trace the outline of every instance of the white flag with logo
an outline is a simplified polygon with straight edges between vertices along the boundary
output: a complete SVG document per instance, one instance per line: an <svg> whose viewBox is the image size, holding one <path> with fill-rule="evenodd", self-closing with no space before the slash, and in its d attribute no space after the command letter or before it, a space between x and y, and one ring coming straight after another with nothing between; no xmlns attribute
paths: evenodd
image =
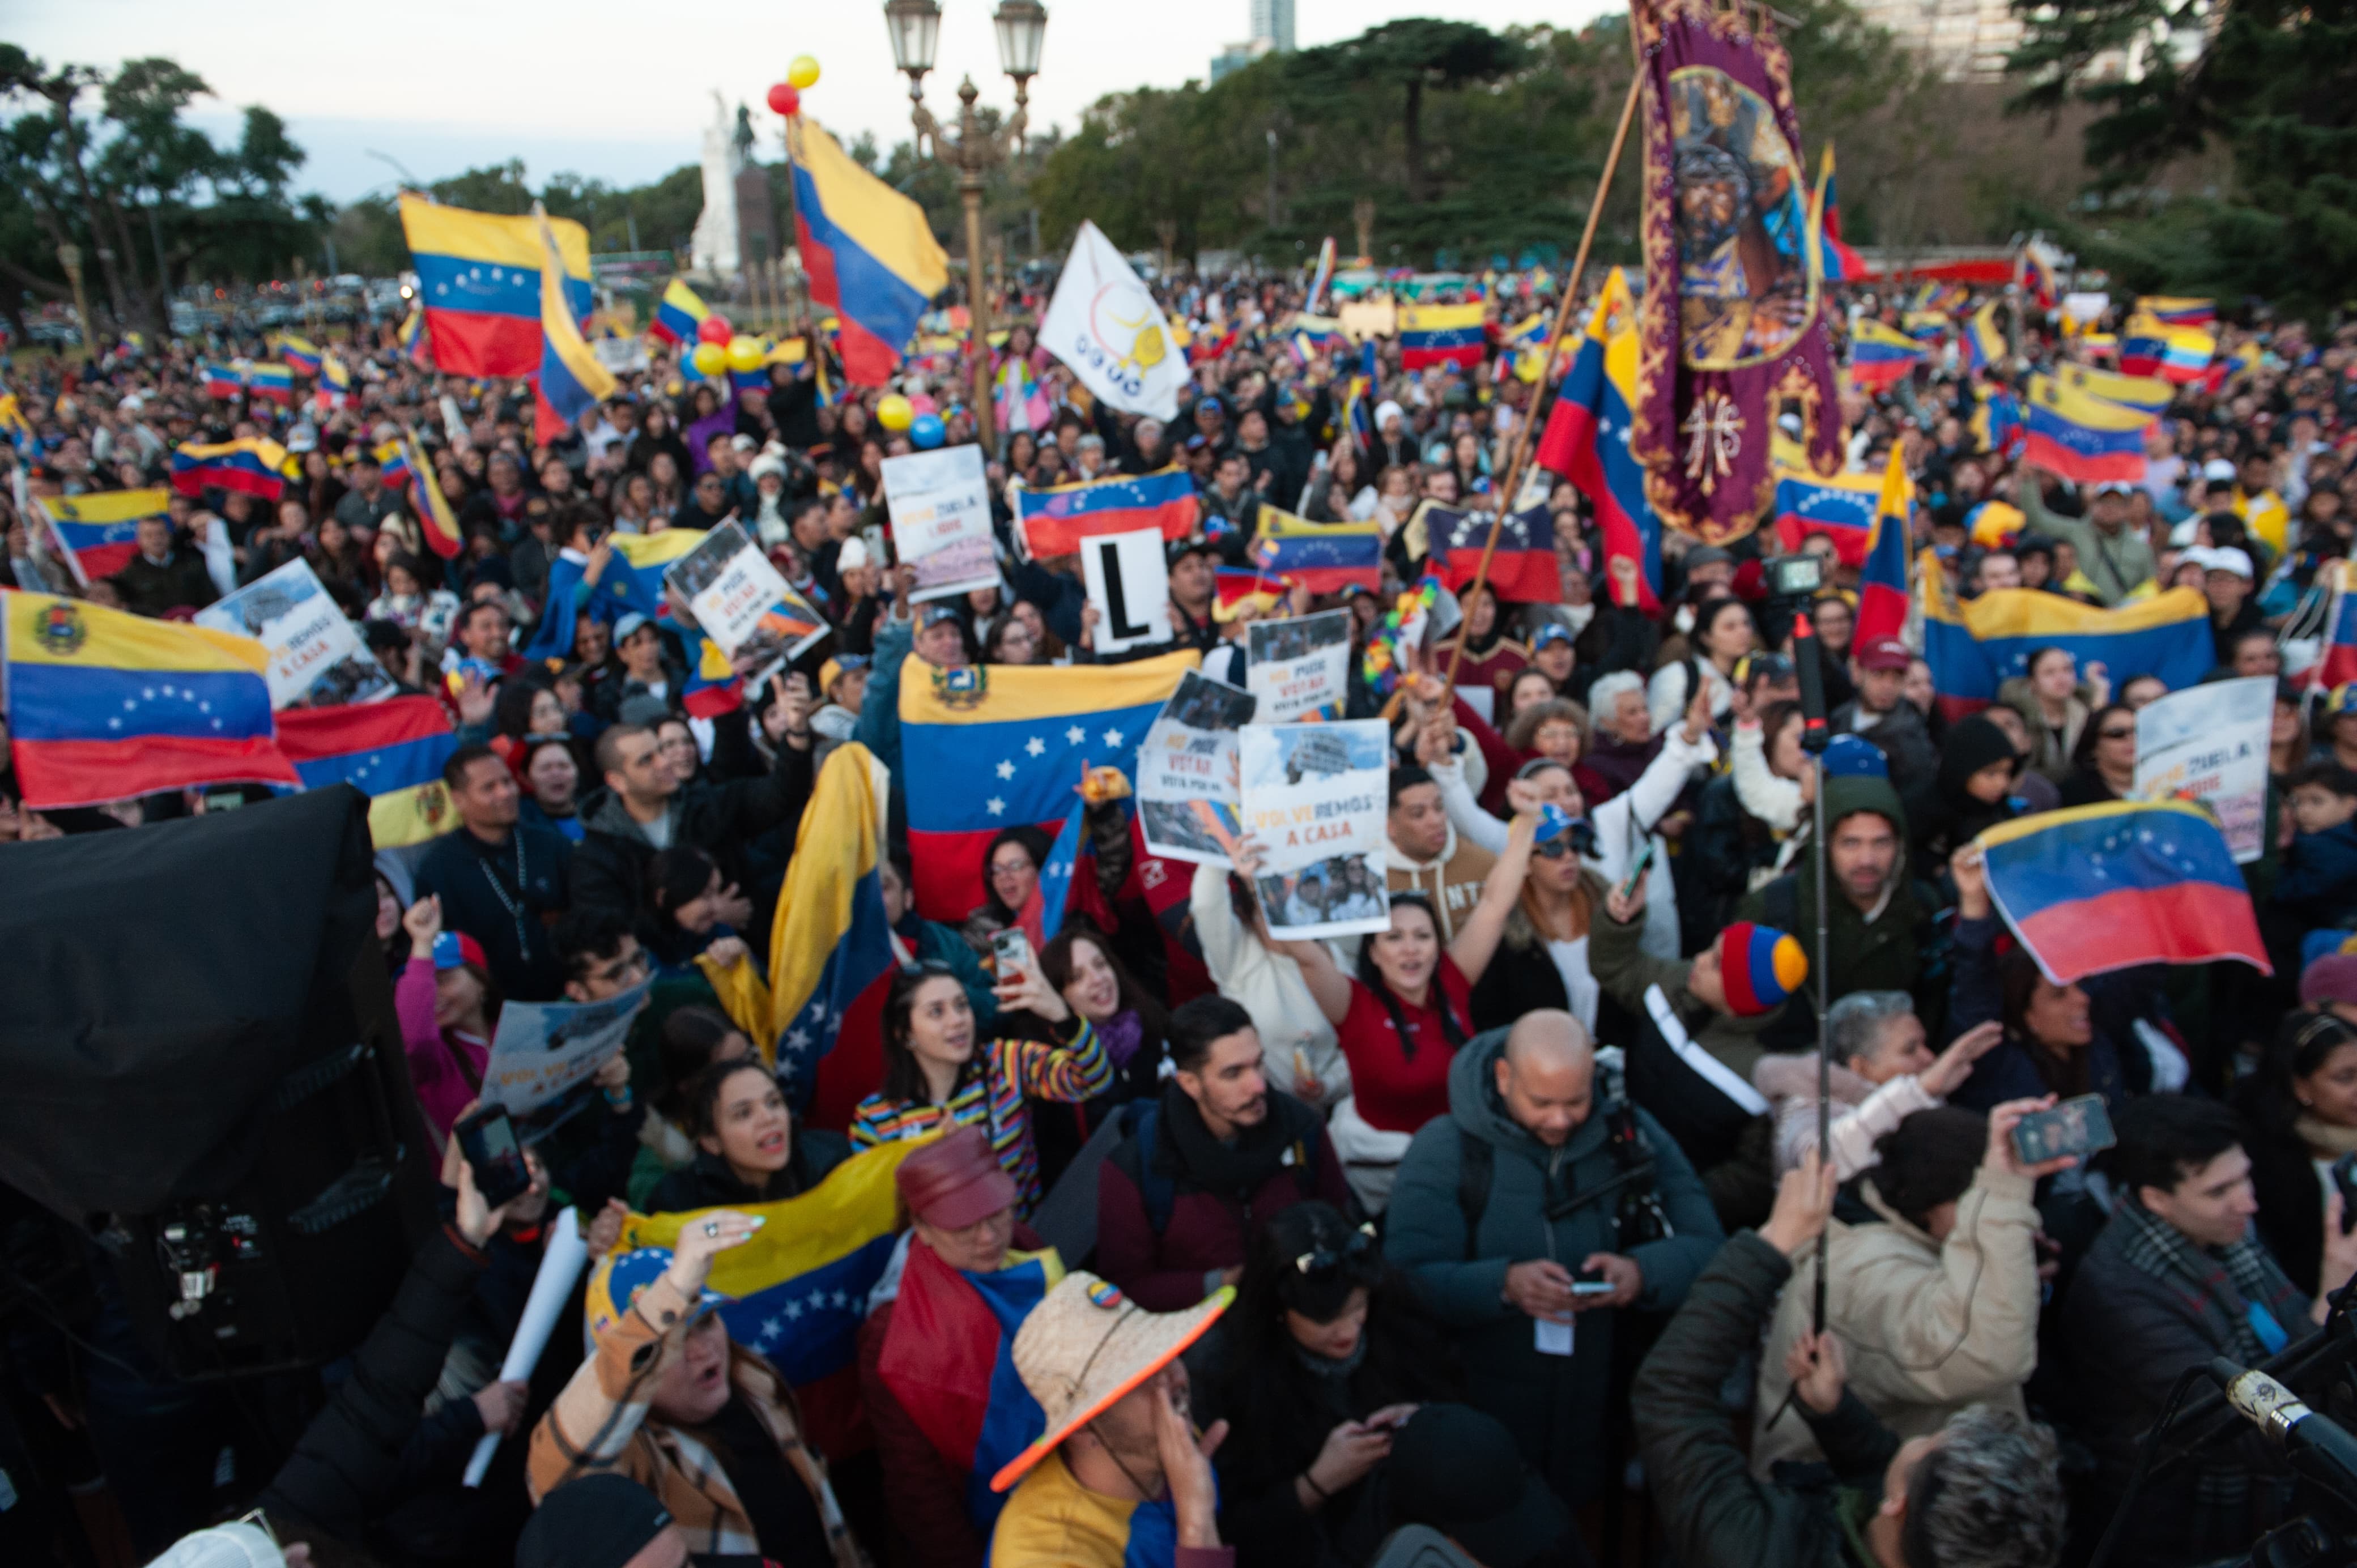
<svg viewBox="0 0 2357 1568"><path fill-rule="evenodd" d="M1118 409L1168 420L1176 416L1179 393L1190 379L1184 353L1173 341L1167 321L1146 285L1093 222L1082 221L1039 331L1039 343L1069 366L1094 396Z"/></svg>

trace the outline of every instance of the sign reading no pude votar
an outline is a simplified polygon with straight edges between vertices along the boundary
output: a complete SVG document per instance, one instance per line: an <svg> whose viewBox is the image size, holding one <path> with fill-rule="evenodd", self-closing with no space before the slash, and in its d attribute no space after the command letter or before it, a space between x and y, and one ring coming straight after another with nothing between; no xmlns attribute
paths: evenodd
<svg viewBox="0 0 2357 1568"><path fill-rule="evenodd" d="M1167 858L1232 866L1232 849L1241 834L1237 740L1239 730L1254 716L1254 697L1189 670L1148 730L1138 754L1136 782L1139 818L1149 853Z"/></svg>
<svg viewBox="0 0 2357 1568"><path fill-rule="evenodd" d="M914 567L918 583L910 596L919 601L942 598L998 583L982 447L963 444L885 458L882 467L887 504L898 561Z"/></svg>
<svg viewBox="0 0 2357 1568"><path fill-rule="evenodd" d="M196 624L259 640L271 659L265 676L273 710L371 702L393 693L393 681L363 646L356 629L325 589L306 560L289 562L194 614Z"/></svg>
<svg viewBox="0 0 2357 1568"><path fill-rule="evenodd" d="M1252 623L1247 628L1246 688L1260 700L1254 717L1264 725L1309 719L1340 719L1347 701L1346 682L1351 646L1351 611L1337 609L1300 618Z"/></svg>
<svg viewBox="0 0 2357 1568"><path fill-rule="evenodd" d="M513 1117L524 1118L553 1106L587 1080L624 1047L630 1026L651 994L651 980L626 993L596 1003L507 1003L501 1011L482 1083L482 1100L504 1106Z"/></svg>
<svg viewBox="0 0 2357 1568"><path fill-rule="evenodd" d="M1354 934L1389 928L1384 827L1389 763L1389 735L1382 719L1244 725L1239 740L1243 826L1262 852L1257 890L1272 931L1286 939Z"/></svg>
<svg viewBox="0 0 2357 1568"><path fill-rule="evenodd" d="M686 604L699 628L719 647L734 672L753 688L770 671L795 657L827 632L827 622L783 577L753 543L739 523L733 520L714 530L664 571L665 585Z"/></svg>
<svg viewBox="0 0 2357 1568"><path fill-rule="evenodd" d="M2136 716L2136 797L2147 800L2179 799L2200 802L2215 812L2236 864L2250 864L2265 854L2268 825L2266 813L2270 735L2276 682L2266 676L2204 683L2166 694L2139 710Z"/></svg>

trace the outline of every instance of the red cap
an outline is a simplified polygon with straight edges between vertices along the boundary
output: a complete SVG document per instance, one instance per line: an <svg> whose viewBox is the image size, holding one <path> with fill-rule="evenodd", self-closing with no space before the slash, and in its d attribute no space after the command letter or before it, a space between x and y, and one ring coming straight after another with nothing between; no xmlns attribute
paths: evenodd
<svg viewBox="0 0 2357 1568"><path fill-rule="evenodd" d="M1860 668L1867 670L1904 671L1915 656L1904 642L1895 638L1882 638L1865 642L1858 647L1855 656Z"/></svg>
<svg viewBox="0 0 2357 1568"><path fill-rule="evenodd" d="M965 1126L929 1142L902 1160L895 1174L899 1193L913 1215L942 1230L959 1230L1015 1206L1019 1194L1014 1182L997 1162L987 1135L980 1126Z"/></svg>

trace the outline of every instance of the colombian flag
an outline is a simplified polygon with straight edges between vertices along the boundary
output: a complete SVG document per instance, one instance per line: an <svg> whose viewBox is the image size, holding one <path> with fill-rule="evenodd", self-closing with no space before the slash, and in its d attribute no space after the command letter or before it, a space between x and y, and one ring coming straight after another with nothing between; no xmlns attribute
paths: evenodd
<svg viewBox="0 0 2357 1568"><path fill-rule="evenodd" d="M270 401L291 406L295 401L294 372L286 364L259 363L248 367L245 379L249 397Z"/></svg>
<svg viewBox="0 0 2357 1568"><path fill-rule="evenodd" d="M796 1197L740 1208L767 1222L748 1242L715 1255L708 1288L732 1298L718 1309L734 1341L762 1353L796 1391L813 1445L831 1457L858 1451L867 1440L857 1380L856 1337L869 1294L884 1273L898 1240L897 1168L923 1141L906 1141L863 1150L834 1169L815 1189ZM674 1246L681 1231L710 1210L629 1217L619 1250Z"/></svg>
<svg viewBox="0 0 2357 1568"><path fill-rule="evenodd" d="M1869 392L1882 392L1912 372L1914 367L1927 357L1923 347L1902 333L1872 319L1863 319L1857 325L1852 338L1852 355L1849 372L1854 386Z"/></svg>
<svg viewBox="0 0 2357 1568"><path fill-rule="evenodd" d="M1907 568L1910 533L1911 481L1905 468L1902 446L1894 441L1879 487L1875 511L1873 541L1864 561L1854 638L1855 643L1902 635L1910 604Z"/></svg>
<svg viewBox="0 0 2357 1568"><path fill-rule="evenodd" d="M2196 963L2231 957L2271 974L2247 887L2215 820L2195 804L2165 800L2113 802L2019 818L1987 830L1980 835L1991 898L2048 979L2059 986L2092 974L2148 963Z"/></svg>
<svg viewBox="0 0 2357 1568"><path fill-rule="evenodd" d="M442 781L442 768L459 744L442 704L433 696L393 696L378 703L285 710L277 715L278 743L308 789L346 782L371 797L370 825L373 844L379 851L425 842L456 824Z"/></svg>
<svg viewBox="0 0 2357 1568"><path fill-rule="evenodd" d="M420 294L438 369L445 373L478 377L527 377L539 373L543 355L541 274L545 264L538 218L500 216L443 206L404 191L399 203L404 228L420 281ZM576 319L593 308L587 231L577 221L550 220L565 268L564 295Z"/></svg>
<svg viewBox="0 0 2357 1568"><path fill-rule="evenodd" d="M1617 267L1609 273L1534 456L1537 465L1568 479L1594 506L1608 561L1629 558L1640 566L1638 607L1651 613L1658 609L1662 574L1660 522L1646 498L1644 470L1629 447L1638 366L1635 309L1625 273Z"/></svg>
<svg viewBox="0 0 2357 1568"><path fill-rule="evenodd" d="M240 491L262 499L275 500L282 495L285 482L284 471L287 456L284 447L266 438L251 437L226 443L210 444L185 443L174 451L172 462L172 487L185 496L197 497L209 488Z"/></svg>
<svg viewBox="0 0 2357 1568"><path fill-rule="evenodd" d="M48 519L55 539L65 553L78 581L85 585L120 571L137 552L136 524L145 518L167 515L169 492L158 488L35 499L35 506Z"/></svg>
<svg viewBox="0 0 2357 1568"><path fill-rule="evenodd" d="M1408 306L1399 313L1399 325L1403 370L1413 371L1434 364L1455 363L1469 371L1486 357L1484 307L1479 303L1449 306Z"/></svg>
<svg viewBox="0 0 2357 1568"><path fill-rule="evenodd" d="M2053 375L2032 375L2028 389L2026 461L2078 483L2141 482L2147 469L2143 439L2153 415L2068 384Z"/></svg>
<svg viewBox="0 0 2357 1568"><path fill-rule="evenodd" d="M1060 1256L1053 1248L1039 1253L1009 1252L1005 1267L989 1274L953 1270L926 1245L911 1243L877 1367L885 1384L952 1469L967 1475L966 1508L975 1529L987 1536L1007 1498L991 1489L988 1480L1045 1433L1045 1416L1014 1367L1011 1347L1024 1320L1064 1274Z"/></svg>
<svg viewBox="0 0 2357 1568"><path fill-rule="evenodd" d="M2025 673L2030 654L2051 645L2071 650L2083 668L2091 660L2103 660L2115 690L2137 674L2154 674L2175 691L2199 682L2215 662L2207 601L2198 589L2177 588L2112 609L2097 608L2036 589L1998 589L1964 603L1955 599L1934 556L1923 556L1924 656L1931 665L1942 705L1953 719L1977 711L1994 700L2002 680Z"/></svg>
<svg viewBox="0 0 2357 1568"><path fill-rule="evenodd" d="M882 386L898 365L930 300L948 285L947 256L935 240L921 207L853 161L816 121L805 114L789 119L787 132L798 240L813 300L838 313L842 322L839 351L846 378L857 385Z"/></svg>
<svg viewBox="0 0 2357 1568"><path fill-rule="evenodd" d="M154 619L47 595L14 591L0 597L5 615L0 666L5 671L11 757L26 806L37 809L93 805L164 790L231 783L297 784L299 777L276 743L265 677L269 656L258 641L210 628Z"/></svg>
<svg viewBox="0 0 2357 1568"><path fill-rule="evenodd" d="M1134 776L1134 754L1185 671L1198 667L1200 655L1189 650L1119 665L1056 667L973 666L942 671L912 660L899 689L904 776L910 779L974 779L969 788L908 790L909 837L919 910L929 918L958 920L983 900L982 860L990 838L1006 826L1032 825L1054 835L1065 826L1083 765L1117 767Z"/></svg>
<svg viewBox="0 0 2357 1568"><path fill-rule="evenodd" d="M1833 541L1841 563L1857 566L1865 562L1874 532L1878 504L1885 481L1877 476L1844 474L1820 478L1809 474L1779 469L1777 475L1773 513L1781 550L1797 552L1810 534L1822 533Z"/></svg>
<svg viewBox="0 0 2357 1568"><path fill-rule="evenodd" d="M295 371L307 376L316 377L320 374L323 360L322 350L306 338L292 335L278 335L273 341L281 360Z"/></svg>
<svg viewBox="0 0 2357 1568"><path fill-rule="evenodd" d="M657 306L649 328L651 334L662 340L676 344L692 345L698 341L698 330L710 313L709 308L684 281L675 277L669 285Z"/></svg>
<svg viewBox="0 0 2357 1568"><path fill-rule="evenodd" d="M1262 571L1307 586L1313 593L1343 593L1359 587L1378 588L1384 539L1376 522L1317 524L1264 503L1260 510L1251 556Z"/></svg>
<svg viewBox="0 0 2357 1568"><path fill-rule="evenodd" d="M1041 489L1015 487L1016 524L1029 558L1036 560L1076 553L1087 537L1158 528L1167 541L1184 538L1195 529L1200 514L1192 480L1186 470L1175 465L1144 476L1121 476Z"/></svg>
<svg viewBox="0 0 2357 1568"><path fill-rule="evenodd" d="M543 257L539 275L543 348L535 384L535 440L546 445L561 437L583 413L614 393L619 383L596 358L582 335L560 281L562 263L554 233L544 211L536 203L534 214Z"/></svg>

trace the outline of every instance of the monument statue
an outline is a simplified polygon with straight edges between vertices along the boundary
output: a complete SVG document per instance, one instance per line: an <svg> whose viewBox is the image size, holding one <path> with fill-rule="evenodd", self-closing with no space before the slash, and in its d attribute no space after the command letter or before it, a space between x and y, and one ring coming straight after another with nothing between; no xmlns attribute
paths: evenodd
<svg viewBox="0 0 2357 1568"><path fill-rule="evenodd" d="M740 270L740 246L736 179L744 161L737 133L737 128L719 92L713 92L714 118L703 134L702 160L704 206L691 240L691 268L720 278L734 279Z"/></svg>

